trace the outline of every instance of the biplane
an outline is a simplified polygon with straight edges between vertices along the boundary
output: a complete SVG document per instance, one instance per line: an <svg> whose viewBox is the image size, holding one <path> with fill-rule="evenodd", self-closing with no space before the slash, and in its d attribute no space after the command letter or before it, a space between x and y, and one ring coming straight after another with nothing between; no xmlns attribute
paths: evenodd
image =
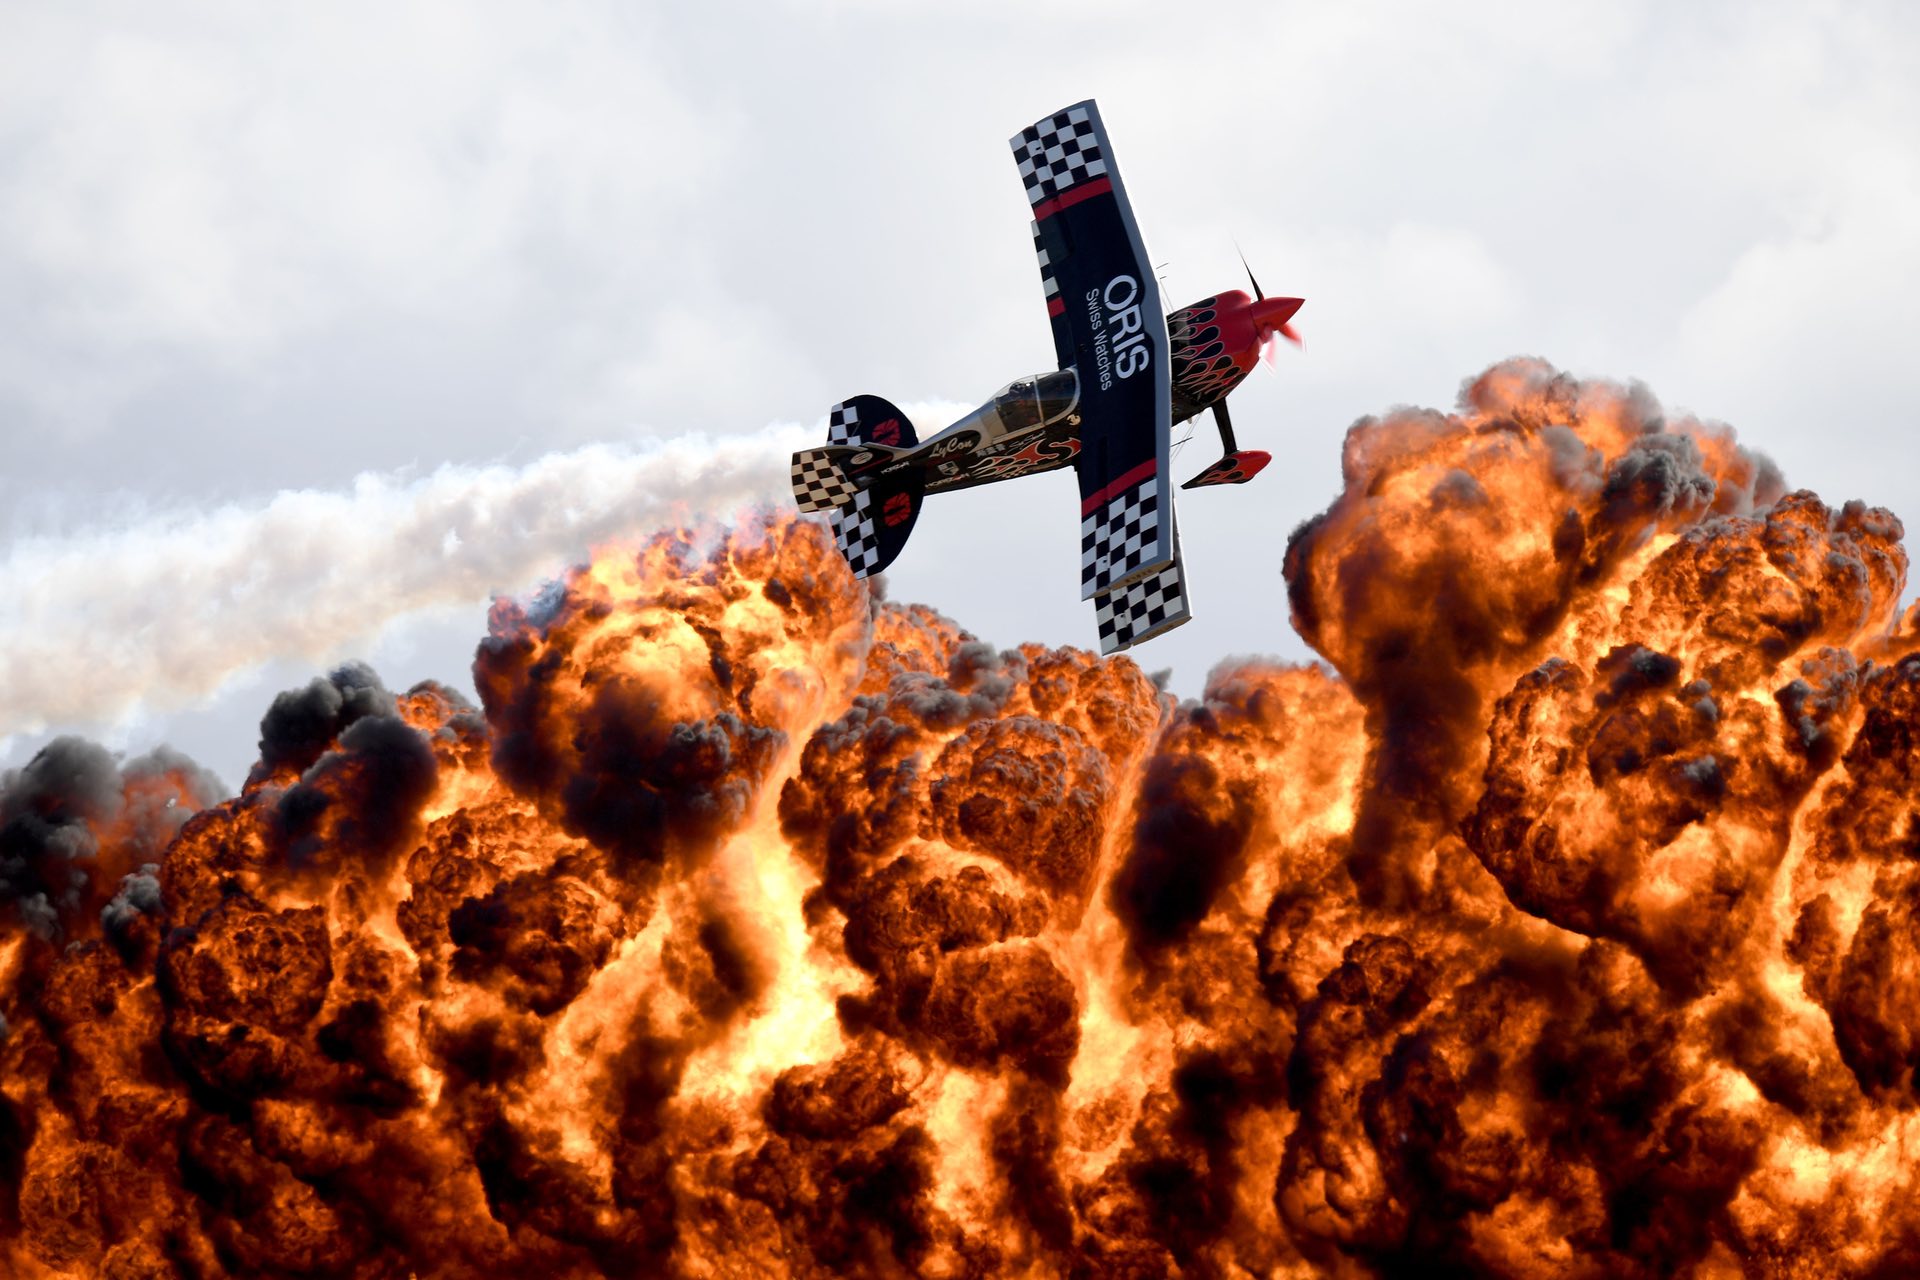
<svg viewBox="0 0 1920 1280"><path fill-rule="evenodd" d="M1169 466L1172 427L1211 409L1224 454L1181 488L1246 483L1271 461L1269 453L1237 447L1225 400L1281 337L1299 342L1290 324L1303 299L1265 297L1248 271L1254 294L1230 289L1167 315L1098 110L1089 99L1039 121L1010 140L1032 213L1033 238L1059 367L1012 382L966 416L923 442L907 416L878 395L856 395L830 410L827 445L793 454L791 484L800 510L827 512L837 542L857 577L882 571L900 554L927 496L1074 466L1081 496L1082 598L1094 600L1102 653L1113 653L1167 631L1191 617L1174 518Z"/></svg>

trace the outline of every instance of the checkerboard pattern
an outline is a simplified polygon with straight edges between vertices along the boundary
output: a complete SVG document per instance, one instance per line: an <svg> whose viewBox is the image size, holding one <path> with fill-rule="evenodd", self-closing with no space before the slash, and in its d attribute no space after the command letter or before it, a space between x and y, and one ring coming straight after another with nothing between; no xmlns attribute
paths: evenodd
<svg viewBox="0 0 1920 1280"><path fill-rule="evenodd" d="M858 410L851 402L843 402L833 406L830 412L828 431L828 444L833 445L861 444L858 434Z"/></svg>
<svg viewBox="0 0 1920 1280"><path fill-rule="evenodd" d="M1036 206L1087 180L1107 174L1108 164L1100 145L1098 121L1086 105L1074 107L1037 122L1010 141L1031 204Z"/></svg>
<svg viewBox="0 0 1920 1280"><path fill-rule="evenodd" d="M1082 596L1109 590L1144 571L1164 562L1157 473L1115 496L1082 520Z"/></svg>
<svg viewBox="0 0 1920 1280"><path fill-rule="evenodd" d="M1041 274L1046 301L1051 304L1059 297L1060 289L1057 281L1054 276L1049 254L1043 244L1038 222L1032 223L1035 250Z"/></svg>
<svg viewBox="0 0 1920 1280"><path fill-rule="evenodd" d="M856 578L866 578L876 567L880 557L880 545L873 518L871 494L867 489L855 493L853 502L833 508L830 520L839 549L850 565Z"/></svg>
<svg viewBox="0 0 1920 1280"><path fill-rule="evenodd" d="M1102 654L1112 654L1188 620L1190 612L1183 585L1180 561L1176 555L1174 561L1165 568L1116 590L1096 596L1096 619Z"/></svg>
<svg viewBox="0 0 1920 1280"><path fill-rule="evenodd" d="M793 454L790 475L792 491L800 512L813 512L833 509L848 501L857 491L826 449L809 449Z"/></svg>

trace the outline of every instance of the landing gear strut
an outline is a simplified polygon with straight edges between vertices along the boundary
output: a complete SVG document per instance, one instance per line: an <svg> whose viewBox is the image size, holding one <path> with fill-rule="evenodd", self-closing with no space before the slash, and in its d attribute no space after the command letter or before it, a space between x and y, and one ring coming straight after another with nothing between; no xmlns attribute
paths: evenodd
<svg viewBox="0 0 1920 1280"><path fill-rule="evenodd" d="M1213 415L1221 437L1223 456L1230 456L1239 452L1231 423L1226 401L1222 399L1212 406Z"/></svg>

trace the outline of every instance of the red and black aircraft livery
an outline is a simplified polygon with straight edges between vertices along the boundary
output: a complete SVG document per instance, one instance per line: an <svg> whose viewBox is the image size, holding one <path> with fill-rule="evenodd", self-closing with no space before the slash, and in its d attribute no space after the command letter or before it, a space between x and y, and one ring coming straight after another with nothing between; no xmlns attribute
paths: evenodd
<svg viewBox="0 0 1920 1280"><path fill-rule="evenodd" d="M876 395L855 396L832 409L826 446L793 455L792 486L801 511L827 511L838 541L857 577L882 571L902 550L926 495L1075 465L1082 499L1082 598L1093 598L1103 653L1111 653L1175 627L1190 617L1175 528L1169 466L1171 426L1211 408L1221 433L1223 456L1182 487L1245 482L1267 464L1269 454L1236 448L1225 400L1277 337L1298 340L1289 323L1302 301L1227 290L1168 317L1096 106L1086 100L1042 120L1010 140L1033 214L1034 238L1059 369L1010 383L980 407L923 443L899 409Z"/></svg>

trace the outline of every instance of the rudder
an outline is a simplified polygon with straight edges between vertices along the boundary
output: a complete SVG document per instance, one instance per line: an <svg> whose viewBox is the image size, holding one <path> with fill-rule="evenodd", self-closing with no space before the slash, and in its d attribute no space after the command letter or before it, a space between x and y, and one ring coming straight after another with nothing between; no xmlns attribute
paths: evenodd
<svg viewBox="0 0 1920 1280"><path fill-rule="evenodd" d="M834 508L829 518L839 547L857 578L864 579L885 569L897 557L909 538L924 499L923 478L916 472L877 481L873 486L857 491L852 501Z"/></svg>
<svg viewBox="0 0 1920 1280"><path fill-rule="evenodd" d="M924 498L924 478L915 470L861 484L848 475L848 466L870 467L872 453L902 455L918 447L917 433L908 417L883 397L860 394L835 405L829 413L827 446L793 454L791 481L797 505L802 512L827 511L837 544L858 579L883 571L899 554L909 537Z"/></svg>
<svg viewBox="0 0 1920 1280"><path fill-rule="evenodd" d="M829 416L828 441L829 445L849 445L872 444L897 449L911 450L919 444L913 425L906 415L884 398L872 395L858 395L833 406Z"/></svg>

